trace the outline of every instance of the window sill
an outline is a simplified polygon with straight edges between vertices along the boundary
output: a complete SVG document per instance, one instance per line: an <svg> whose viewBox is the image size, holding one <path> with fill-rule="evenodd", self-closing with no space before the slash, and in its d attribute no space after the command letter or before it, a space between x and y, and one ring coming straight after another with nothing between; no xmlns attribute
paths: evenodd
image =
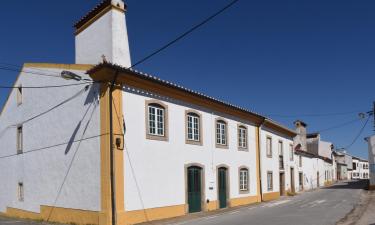
<svg viewBox="0 0 375 225"><path fill-rule="evenodd" d="M240 189L239 194L249 194L250 192L250 190L241 190Z"/></svg>
<svg viewBox="0 0 375 225"><path fill-rule="evenodd" d="M201 141L198 141L188 140L186 138L185 142L186 144L195 145L202 146L203 145Z"/></svg>
<svg viewBox="0 0 375 225"><path fill-rule="evenodd" d="M229 148L228 145L226 145L216 144L216 148L224 149L228 149Z"/></svg>
<svg viewBox="0 0 375 225"><path fill-rule="evenodd" d="M238 147L238 151L247 152L250 150L246 147L247 148L242 147Z"/></svg>
<svg viewBox="0 0 375 225"><path fill-rule="evenodd" d="M165 141L168 142L168 137L166 136L160 136L148 134L146 134L146 139L153 140L161 141Z"/></svg>

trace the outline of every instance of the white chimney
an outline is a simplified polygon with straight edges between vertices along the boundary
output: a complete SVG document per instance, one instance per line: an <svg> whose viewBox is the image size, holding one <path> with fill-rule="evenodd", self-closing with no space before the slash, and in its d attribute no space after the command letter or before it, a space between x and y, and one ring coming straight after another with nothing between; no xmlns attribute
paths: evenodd
<svg viewBox="0 0 375 225"><path fill-rule="evenodd" d="M97 64L104 61L103 60L126 67L130 67L131 65L127 30L125 16L126 6L122 0L106 0L98 5L79 21L74 25L75 29L75 58L76 64Z"/></svg>

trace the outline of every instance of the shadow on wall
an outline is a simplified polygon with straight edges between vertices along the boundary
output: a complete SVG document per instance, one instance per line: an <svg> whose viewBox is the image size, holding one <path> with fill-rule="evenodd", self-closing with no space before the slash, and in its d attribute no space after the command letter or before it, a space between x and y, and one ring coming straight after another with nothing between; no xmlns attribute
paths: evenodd
<svg viewBox="0 0 375 225"><path fill-rule="evenodd" d="M368 181L366 180L359 180L357 181L351 181L340 183L337 184L329 187L325 187L324 189L366 189L368 186Z"/></svg>

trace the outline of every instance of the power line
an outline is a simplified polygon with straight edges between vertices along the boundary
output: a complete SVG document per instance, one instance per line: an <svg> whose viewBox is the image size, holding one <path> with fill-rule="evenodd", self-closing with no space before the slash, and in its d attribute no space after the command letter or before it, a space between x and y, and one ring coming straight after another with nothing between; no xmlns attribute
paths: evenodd
<svg viewBox="0 0 375 225"><path fill-rule="evenodd" d="M349 145L344 148L344 149L348 149L353 146L353 145L358 139L363 132L370 119L370 117L369 115L366 121L362 127L359 132L354 139Z"/></svg>
<svg viewBox="0 0 375 225"><path fill-rule="evenodd" d="M66 87L73 86L85 85L90 84L97 83L99 82L83 82L79 83L69 84L61 85L57 85L39 86L6 86L1 86L0 84L0 89L16 89L20 88L25 89L37 89L54 88Z"/></svg>
<svg viewBox="0 0 375 225"><path fill-rule="evenodd" d="M23 69L23 66L9 63L1 62L0 63L0 67L3 67L6 71L6 69L15 70L14 68L17 68L19 72L20 71ZM34 70L42 72L47 72L49 73L45 75L57 76L55 77L60 77L60 73L58 72L53 71L39 68L32 68L32 70Z"/></svg>
<svg viewBox="0 0 375 225"><path fill-rule="evenodd" d="M56 74L51 74L41 73L30 71L26 71L21 69L17 69L9 67L0 66L0 70L4 70L16 72L23 73L25 73L34 75L45 76L59 78L61 78L61 76Z"/></svg>
<svg viewBox="0 0 375 225"><path fill-rule="evenodd" d="M320 113L302 114L294 114L289 115L285 114L269 114L265 116L272 117L282 117L286 118L303 117L324 117L333 116L346 115L363 112L363 110L355 110L357 111L339 112L324 113Z"/></svg>
<svg viewBox="0 0 375 225"><path fill-rule="evenodd" d="M234 0L225 6L215 13L196 25L191 28L174 39L156 50L147 56L138 61L131 66L130 68L132 68L144 62L155 55L166 49L172 45L185 37L194 31L219 15L228 9L240 0Z"/></svg>
<svg viewBox="0 0 375 225"><path fill-rule="evenodd" d="M362 118L358 118L353 120L352 120L342 123L335 125L331 127L326 128L313 132L314 133L320 133L335 129L339 128L352 124L361 120L362 120Z"/></svg>

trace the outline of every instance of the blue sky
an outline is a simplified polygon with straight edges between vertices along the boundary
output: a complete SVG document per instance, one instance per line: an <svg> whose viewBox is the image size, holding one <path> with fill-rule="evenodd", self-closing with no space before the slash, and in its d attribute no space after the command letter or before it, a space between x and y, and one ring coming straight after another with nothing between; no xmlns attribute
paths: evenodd
<svg viewBox="0 0 375 225"><path fill-rule="evenodd" d="M268 0L256 1L242 0L232 8L182 41L137 67L140 70L250 109L265 115L276 115L272 118L290 127L295 119L302 119L307 123L310 132L324 129L356 119L359 111L369 111L375 98L374 89L375 75L375 2L370 0L354 1L345 0L337 1L304 1L298 0L290 1ZM0 25L2 29L0 40L0 63L20 64L29 62L74 63L74 38L72 25L100 0L86 0L78 1L68 0L49 3L41 0L29 1L3 1L0 6L4 9L0 15ZM164 0L160 1L128 0L127 21L131 52L133 62L137 61L228 3L228 0L200 0L180 1ZM363 120L340 128L321 133L323 140L332 141L339 148L351 143L363 125ZM350 153L367 158L367 145L362 138L373 133L370 120L365 130L356 143L349 149ZM0 71L0 85L11 85L18 73L7 71ZM305 116L307 114L344 113L351 112L344 115L316 116ZM0 90L0 105L2 105L9 90Z"/></svg>

